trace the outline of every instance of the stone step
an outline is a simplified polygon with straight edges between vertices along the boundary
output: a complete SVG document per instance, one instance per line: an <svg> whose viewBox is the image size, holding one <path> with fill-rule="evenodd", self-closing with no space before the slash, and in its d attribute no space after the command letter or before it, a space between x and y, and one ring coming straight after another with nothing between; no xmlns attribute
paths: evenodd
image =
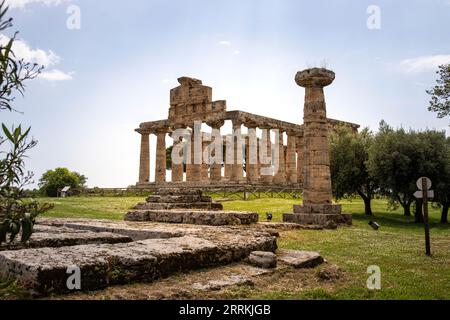
<svg viewBox="0 0 450 320"><path fill-rule="evenodd" d="M189 203L206 202L211 203L213 198L204 196L198 195L152 195L146 199L147 202L152 203Z"/></svg>
<svg viewBox="0 0 450 320"><path fill-rule="evenodd" d="M180 238L146 240L124 244L85 245L61 248L47 248L0 252L0 279L6 279L13 278L17 279L19 284L32 292L35 296L45 296L49 294L59 294L72 292L67 287L68 278L73 274L68 273L68 267L78 267L81 273L81 290L88 291L102 289L110 285L123 284L139 281L148 282L180 272L227 264L245 259L253 251L276 251L276 239L261 233L235 234L231 237L218 230L216 234L206 239L191 235L187 235Z"/></svg>
<svg viewBox="0 0 450 320"><path fill-rule="evenodd" d="M146 221L166 223L191 224L202 225L220 226L227 225L247 225L257 223L259 219L258 213L240 212L214 211L177 210L134 210L127 213L124 219L127 221Z"/></svg>
<svg viewBox="0 0 450 320"><path fill-rule="evenodd" d="M82 231L77 232L68 228L61 228L42 226L37 225L30 241L25 244L17 240L12 243L4 243L0 245L0 251L28 249L29 248L60 247L74 246L88 244L100 244L105 243L109 244L124 243L128 243L133 241L131 237L125 235L115 234L107 232L98 232Z"/></svg>
<svg viewBox="0 0 450 320"><path fill-rule="evenodd" d="M202 195L202 191L197 189L187 188L182 188L162 188L158 190L157 194L162 196L169 195L176 195L174 196L181 195L195 195L200 196Z"/></svg>
<svg viewBox="0 0 450 320"><path fill-rule="evenodd" d="M212 210L222 210L224 206L220 203L210 202L194 202L172 203L155 203L148 202L144 203L141 203L135 206L133 209L140 210L160 210L183 209L191 209Z"/></svg>

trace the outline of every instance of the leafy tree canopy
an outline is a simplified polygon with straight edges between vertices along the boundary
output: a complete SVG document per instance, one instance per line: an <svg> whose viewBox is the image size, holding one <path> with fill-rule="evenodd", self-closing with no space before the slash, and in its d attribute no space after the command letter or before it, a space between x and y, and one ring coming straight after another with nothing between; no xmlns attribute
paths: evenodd
<svg viewBox="0 0 450 320"><path fill-rule="evenodd" d="M428 109L433 112L437 112L439 118L443 118L450 115L450 64L439 66L439 70L436 72L439 76L437 81L437 85L433 88L427 91L428 94L431 95L430 105Z"/></svg>
<svg viewBox="0 0 450 320"><path fill-rule="evenodd" d="M39 186L42 193L48 196L52 197L56 197L58 194L58 190L68 186L75 189L85 187L87 180L85 176L80 174L76 172L72 172L66 168L56 168L56 169L45 172L42 176L39 181Z"/></svg>

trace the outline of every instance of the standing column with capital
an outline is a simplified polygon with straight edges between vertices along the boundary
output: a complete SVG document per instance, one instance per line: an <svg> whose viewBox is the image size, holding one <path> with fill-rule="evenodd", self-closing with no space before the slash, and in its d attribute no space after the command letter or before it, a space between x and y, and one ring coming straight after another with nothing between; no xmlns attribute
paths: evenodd
<svg viewBox="0 0 450 320"><path fill-rule="evenodd" d="M281 129L277 129L279 130L276 130L276 137L277 141L278 149L275 150L276 154L275 155L275 168L276 172L274 178L274 182L277 183L281 184L286 182L286 173L285 158L284 137L284 133Z"/></svg>
<svg viewBox="0 0 450 320"><path fill-rule="evenodd" d="M139 131L138 131L141 135L141 142L140 159L139 180L139 184L146 184L150 182L150 141L149 136L150 136L149 132Z"/></svg>
<svg viewBox="0 0 450 320"><path fill-rule="evenodd" d="M159 130L161 131L157 131L157 149L156 154L155 177L155 182L158 184L165 183L166 181L166 164L167 160L166 153L166 135L167 131L165 130Z"/></svg>
<svg viewBox="0 0 450 320"><path fill-rule="evenodd" d="M314 68L297 73L296 78L296 83L300 86L306 88L304 111L304 152L303 185L304 189L303 198L303 205L294 206L294 212L293 217L288 217L295 222L303 224L316 224L331 228L339 224L351 224L352 219L351 215L341 215L341 205L332 205L332 192L329 151L326 106L324 92L323 88L333 83L335 76L334 72L321 68Z"/></svg>

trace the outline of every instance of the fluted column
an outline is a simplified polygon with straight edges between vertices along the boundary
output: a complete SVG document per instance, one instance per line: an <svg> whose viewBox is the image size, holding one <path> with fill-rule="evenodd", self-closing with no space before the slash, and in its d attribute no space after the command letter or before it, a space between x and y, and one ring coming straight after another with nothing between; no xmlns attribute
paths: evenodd
<svg viewBox="0 0 450 320"><path fill-rule="evenodd" d="M276 172L274 177L274 181L275 183L279 183L281 184L286 182L286 174L285 157L284 136L284 132L280 129L276 131L276 136L278 147L277 151L276 149L277 154L275 154L275 159L278 159L275 164L275 168ZM278 164L278 169L277 167Z"/></svg>
<svg viewBox="0 0 450 320"><path fill-rule="evenodd" d="M232 171L233 165L232 167L233 157L233 149L232 136L228 135L224 137L225 151L225 165L224 172L225 180L229 181L231 179Z"/></svg>
<svg viewBox="0 0 450 320"><path fill-rule="evenodd" d="M297 137L297 180L299 184L303 184L304 157L305 150L304 149L304 140L303 136L299 136L301 137Z"/></svg>
<svg viewBox="0 0 450 320"><path fill-rule="evenodd" d="M242 144L240 143L242 140L241 128L242 124L236 120L233 124L233 140L234 138L233 147L233 160L231 177L231 181L235 182L239 182L243 180L243 165Z"/></svg>
<svg viewBox="0 0 450 320"><path fill-rule="evenodd" d="M155 182L158 184L165 183L166 181L166 163L167 159L166 158L166 131L159 131L155 134L157 134L157 147L156 154L155 177Z"/></svg>
<svg viewBox="0 0 450 320"><path fill-rule="evenodd" d="M150 182L150 144L149 133L147 132L139 132L141 135L141 143L140 158L139 181L140 184L145 184Z"/></svg>
<svg viewBox="0 0 450 320"><path fill-rule="evenodd" d="M210 160L209 158L206 162L203 156L203 163L201 169L201 181L207 183L205 182L209 182L209 166ZM202 144L202 148L203 154L204 156L207 152L209 155L208 148L210 143L211 142L204 139L203 138Z"/></svg>
<svg viewBox="0 0 450 320"><path fill-rule="evenodd" d="M195 129L193 133L191 136L191 171L191 181L194 182L200 182L201 180L202 162L201 152L202 154L202 139L201 132L197 132L196 134ZM200 135L200 138L197 138L197 135Z"/></svg>
<svg viewBox="0 0 450 320"><path fill-rule="evenodd" d="M184 172L183 167L183 163L175 164L173 157L172 158L172 182L183 182L183 178ZM173 149L175 150L179 149L182 145L183 144L182 137L180 137L177 142L174 138L173 145ZM180 157L183 156L184 158L184 152L183 155L176 155Z"/></svg>
<svg viewBox="0 0 450 320"><path fill-rule="evenodd" d="M222 162L224 158L223 151L223 139L220 132L223 125L225 121L218 121L207 124L212 128L212 137L213 151L210 153L214 160L210 165L210 181L214 183L222 180ZM214 139L221 139L220 143L215 143L218 142ZM218 157L222 159L222 161L217 161ZM215 154L220 153L221 154Z"/></svg>
<svg viewBox="0 0 450 320"><path fill-rule="evenodd" d="M295 184L298 182L297 173L296 161L297 143L297 139L293 133L288 132L287 141L288 146L287 144L286 165L286 178L287 182L291 184Z"/></svg>
<svg viewBox="0 0 450 320"><path fill-rule="evenodd" d="M261 146L264 148L260 152L260 182L272 184L273 180L272 153L272 145L270 133L270 128L262 128L262 135ZM263 145L263 144L265 144L265 149Z"/></svg>
<svg viewBox="0 0 450 320"><path fill-rule="evenodd" d="M248 128L247 149L246 163L247 181L250 183L254 183L258 182L259 177L258 170L258 140L255 126L253 126Z"/></svg>

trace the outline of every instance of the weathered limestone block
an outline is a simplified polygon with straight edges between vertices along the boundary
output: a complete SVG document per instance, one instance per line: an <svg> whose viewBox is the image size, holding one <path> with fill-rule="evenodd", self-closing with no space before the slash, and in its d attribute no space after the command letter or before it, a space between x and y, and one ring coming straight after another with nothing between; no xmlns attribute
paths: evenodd
<svg viewBox="0 0 450 320"><path fill-rule="evenodd" d="M202 191L197 189L191 189L182 187L180 188L162 188L158 190L158 195L164 196L165 195L202 195Z"/></svg>
<svg viewBox="0 0 450 320"><path fill-rule="evenodd" d="M98 244L107 243L111 244L132 242L133 240L128 236L104 232L94 232L86 231L76 232L72 229L51 227L35 226L35 230L29 242L25 244L17 240L12 243L3 243L0 247L0 251L28 249L33 248L56 247L63 247L87 244Z"/></svg>
<svg viewBox="0 0 450 320"><path fill-rule="evenodd" d="M341 205L327 204L309 204L307 205L295 205L294 208L294 213L314 213L333 214L340 214L342 213L342 209Z"/></svg>
<svg viewBox="0 0 450 320"><path fill-rule="evenodd" d="M276 268L277 264L277 257L273 252L269 252L255 251L250 254L249 258L249 262L253 265L262 268L268 269L272 268Z"/></svg>
<svg viewBox="0 0 450 320"><path fill-rule="evenodd" d="M189 209L210 210L223 210L223 205L219 203L213 202L187 202L165 203L156 203L148 202L146 203L141 203L135 206L133 209L138 210L161 210L184 209Z"/></svg>
<svg viewBox="0 0 450 320"><path fill-rule="evenodd" d="M312 252L291 250L286 250L278 250L277 253L278 260L298 269L301 268L314 268L324 263L324 259L320 254L316 252Z"/></svg>
<svg viewBox="0 0 450 320"><path fill-rule="evenodd" d="M16 278L19 284L38 296L42 296L69 292L66 284L68 277L67 271L69 267L76 266L80 268L81 274L81 286L84 291L101 289L111 285L122 284L139 281L147 282L176 273L227 264L245 259L253 251L273 251L277 250L276 239L266 233L247 230L242 230L227 228L213 228L200 226L192 229L185 228L181 237L164 239L151 239L128 243L92 245L83 245L59 248L42 248L0 252L0 279ZM99 229L103 223L108 228L116 228L120 230L123 223L113 222L93 222ZM78 222L74 221L60 223L63 225L76 224L89 226L89 222ZM136 231L151 231L152 226L139 226ZM167 231L171 230L178 231L179 227L165 227Z"/></svg>
<svg viewBox="0 0 450 320"><path fill-rule="evenodd" d="M125 221L146 221L166 223L190 224L199 225L221 226L228 225L247 225L257 223L259 219L259 215L256 213L240 212L214 211L179 210L172 209L174 210L137 210L131 211L125 215Z"/></svg>

